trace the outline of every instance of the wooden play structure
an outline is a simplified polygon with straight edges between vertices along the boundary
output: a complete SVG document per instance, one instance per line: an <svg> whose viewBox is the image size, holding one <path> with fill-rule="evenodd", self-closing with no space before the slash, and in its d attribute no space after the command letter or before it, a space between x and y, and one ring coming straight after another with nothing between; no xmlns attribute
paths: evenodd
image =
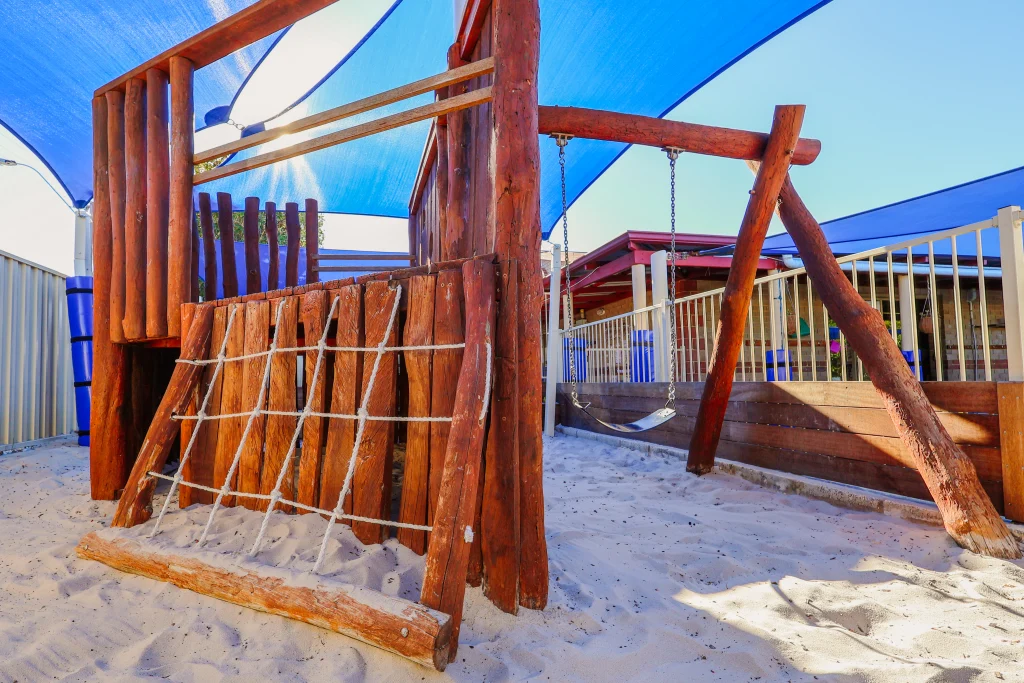
<svg viewBox="0 0 1024 683"><path fill-rule="evenodd" d="M95 186L95 371L91 476L93 498L119 501L113 527L147 526L153 535L172 504L210 509L199 547L223 507L244 506L263 518L249 555L258 554L272 513L320 513L328 524L313 570L315 588L262 573L246 560L230 570L192 554L171 552L110 529L88 535L79 546L80 555L231 602L333 629L441 670L456 654L465 584L476 585L502 611L545 608L548 588L542 469L539 133L645 144L760 163L728 281L710 376L704 387L688 467L699 474L712 468L760 248L773 211L779 208L823 297L862 356L902 440L910 446L954 538L969 549L1005 557L1019 556L1017 546L981 488L974 467L943 427L887 334L879 333L873 312L851 298L814 221L787 177L790 164L811 164L821 145L799 137L803 106L779 106L769 135L601 111L538 106L539 10L537 0L468 1L456 42L447 54L450 71L199 153L193 147L193 72L330 4L330 0L261 0L99 89L93 102ZM307 283L296 287L298 204L287 204L286 289L278 289L278 265L265 285L257 261L259 198L246 199L246 295L238 296L228 196L218 198L222 245L220 271L214 254L211 199L200 193L198 225L193 204L194 186L414 122L434 122L410 204L410 268L321 283L316 249L316 203L306 200ZM381 543L395 527L399 543L426 557L420 601L413 602L318 576L330 535L339 520L364 544ZM196 173L195 165L255 146L286 133L307 130L434 90L435 102ZM392 513L391 494L395 442L404 446L400 504ZM200 226L206 251L206 300L199 301L197 255ZM171 484L154 520L154 493L161 479ZM209 284L219 277L225 286L223 300Z"/></svg>

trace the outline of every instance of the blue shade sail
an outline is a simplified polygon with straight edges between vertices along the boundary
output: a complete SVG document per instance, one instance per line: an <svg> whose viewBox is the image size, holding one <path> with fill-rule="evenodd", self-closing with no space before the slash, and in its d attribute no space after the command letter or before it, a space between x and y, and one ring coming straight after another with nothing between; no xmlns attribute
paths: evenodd
<svg viewBox="0 0 1024 683"><path fill-rule="evenodd" d="M921 236L983 221L994 217L1000 208L1024 204L1024 167L1022 167L917 197L823 223L822 228L835 255L847 255L915 239ZM767 237L762 254L789 255L798 254L791 237L786 232ZM982 231L982 250L985 257L998 257L1000 253L997 230ZM957 237L958 256L972 258L977 255L976 236L971 233ZM945 239L935 242L933 250L937 256L951 256L951 240ZM918 255L926 253L926 247L922 246L921 251Z"/></svg>
<svg viewBox="0 0 1024 683"><path fill-rule="evenodd" d="M91 102L95 90L156 55L251 4L255 0L159 0L3 0L0 9L0 123L40 156L75 202L84 206L92 197L92 147ZM218 105L229 104L246 77L276 38L272 35L196 72L195 99L197 118Z"/></svg>
<svg viewBox="0 0 1024 683"><path fill-rule="evenodd" d="M734 62L783 29L826 4L826 0L541 0L542 42L539 87L541 104L599 108L661 117ZM0 45L0 120L43 158L77 201L91 198L90 100L93 89L249 3L245 0L164 0L160 2L137 0L8 0L0 5L0 26L6 37ZM204 185L202 191L228 191L240 205L246 195L282 203L312 196L324 212L404 217L429 126L423 122ZM284 120L328 109L444 70L454 24L452 0L399 0L380 24L313 91L297 103L281 102L281 111L294 104ZM240 85L272 41L273 36L196 73L196 111L199 124L210 110L230 104ZM626 148L625 144L579 140L572 142L568 156L568 198L571 204ZM542 226L553 227L561 210L555 143L542 139ZM427 103L432 97L426 95L242 153L235 160L302 139ZM228 10L215 16L210 6Z"/></svg>

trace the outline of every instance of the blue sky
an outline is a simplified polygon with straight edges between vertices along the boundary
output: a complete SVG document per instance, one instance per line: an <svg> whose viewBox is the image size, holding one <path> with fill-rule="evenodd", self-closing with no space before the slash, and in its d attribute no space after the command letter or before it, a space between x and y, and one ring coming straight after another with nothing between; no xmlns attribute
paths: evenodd
<svg viewBox="0 0 1024 683"><path fill-rule="evenodd" d="M767 131L775 103L806 103L804 135L821 139L824 151L814 165L794 170L796 185L819 220L834 218L1024 165L1024 81L1021 77L1020 37L1024 28L1024 3L1019 0L836 0L759 48L681 105L669 118ZM626 230L668 230L668 180L666 159L658 149L635 148L626 153L569 211L573 249L592 249ZM71 214L34 174L24 169L1 169L0 198L7 218L0 222L0 248L66 272L71 272L74 233ZM679 231L736 234L753 177L742 162L685 155L679 162ZM325 225L327 246L404 251L407 245L404 220L330 217ZM388 0L365 2L357 23L369 25ZM0 155L26 160L18 145L0 135Z"/></svg>

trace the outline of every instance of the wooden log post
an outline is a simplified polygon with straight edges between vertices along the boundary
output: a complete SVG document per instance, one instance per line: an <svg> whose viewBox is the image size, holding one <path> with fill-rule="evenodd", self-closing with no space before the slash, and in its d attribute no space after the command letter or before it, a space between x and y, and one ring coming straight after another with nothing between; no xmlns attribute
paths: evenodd
<svg viewBox="0 0 1024 683"><path fill-rule="evenodd" d="M260 493L266 495L272 494L279 477L297 424L297 417L290 415L268 415L266 422L266 448L262 466ZM268 409L274 411L296 411L297 352L276 352L270 359L271 366L267 397ZM284 307L278 319L271 305L271 319L280 321L275 332L278 348L294 348L297 344L297 330L301 296L291 296L279 300L278 305ZM293 468L289 466L281 482L280 493L284 499L295 500L295 478ZM279 503L276 508L290 514L293 506ZM258 504L260 510L267 510L268 502L260 500ZM293 454L289 465L294 465L297 455Z"/></svg>
<svg viewBox="0 0 1024 683"><path fill-rule="evenodd" d="M215 486L215 466L216 450L220 432L226 420L206 420L197 424L196 428L199 432L189 457L180 469L182 477L185 481L209 487ZM206 399L205 414L213 416L222 414L221 406L224 384L224 367L218 373L216 364L207 364L202 369L197 392L197 403L201 404ZM216 357L222 347L227 330L228 308L218 306L215 310L210 345L210 357ZM186 508L195 503L212 504L217 496L209 491L184 486L179 488L178 495L179 507Z"/></svg>
<svg viewBox="0 0 1024 683"><path fill-rule="evenodd" d="M177 364L166 392L162 399L144 440L123 495L120 500L112 522L114 527L130 527L148 520L152 514L151 503L156 481L148 472L161 471L178 431L178 424L172 419L172 415L182 413L190 399L203 369L201 365ZM213 306L200 306L197 310L187 338L182 342L181 359L198 360L208 357L214 314Z"/></svg>
<svg viewBox="0 0 1024 683"><path fill-rule="evenodd" d="M763 161L760 165L740 228L721 304L714 346L693 435L689 447L687 469L699 475L709 472L713 467L743 336L760 254L799 135L805 108L801 105L777 106Z"/></svg>
<svg viewBox="0 0 1024 683"><path fill-rule="evenodd" d="M300 228L298 204L294 202L287 202L285 208L285 223L287 238L285 287L293 287L298 285L298 267L300 243L299 235Z"/></svg>
<svg viewBox="0 0 1024 683"><path fill-rule="evenodd" d="M198 302L200 297L199 279L200 246L199 225L197 213L193 207L191 218L191 247L190 302Z"/></svg>
<svg viewBox="0 0 1024 683"><path fill-rule="evenodd" d="M538 135L538 79L540 36L540 14L538 0L494 0L492 7L494 72L492 111L493 130L492 146L495 187L495 249L502 260L517 259L520 271L519 296L519 349L517 382L519 395L520 528L521 536L520 576L520 605L542 610L548 601L548 565L544 523L542 438L542 389L540 315L543 299L543 288L540 264L540 164ZM496 392L500 394L505 390L496 386Z"/></svg>
<svg viewBox="0 0 1024 683"><path fill-rule="evenodd" d="M273 291L279 288L279 260L280 252L279 250L276 203L269 201L265 203L265 213L266 217L265 228L268 242L269 258L267 280L267 291Z"/></svg>
<svg viewBox="0 0 1024 683"><path fill-rule="evenodd" d="M194 105L193 84L194 68L189 60L173 56L170 60L170 140L167 269L167 335L174 337L182 335L180 309L182 304L199 300L192 292L193 273L192 252L198 253L198 245L193 245L194 216L191 178L193 174L192 157L194 150Z"/></svg>
<svg viewBox="0 0 1024 683"><path fill-rule="evenodd" d="M168 335L168 258L170 173L169 160L169 112L168 93L169 77L166 72L154 68L146 72L146 149L147 155L146 198L147 202L146 221L146 307L145 330L147 339L162 338Z"/></svg>
<svg viewBox="0 0 1024 683"><path fill-rule="evenodd" d="M1002 558L1014 559L1022 557L1019 546L996 511L980 482L974 465L949 435L895 343L879 312L864 301L841 270L821 229L787 177L781 191L780 215L798 250L817 294L862 362L900 437L913 459L941 513L946 530L958 544L971 551Z"/></svg>
<svg viewBox="0 0 1024 683"><path fill-rule="evenodd" d="M93 103L93 153L94 187L93 223L94 305L92 432L90 454L90 475L91 497L96 500L114 500L124 484L127 457L125 404L127 379L127 349L111 340L110 316L113 239L108 172L108 103L106 98L94 98Z"/></svg>
<svg viewBox="0 0 1024 683"><path fill-rule="evenodd" d="M219 488L224 484L240 443L247 417L235 417L220 421L213 464L213 486ZM223 378L219 414L237 414L242 413L245 361L224 362L221 372ZM224 310L227 317L234 316L230 329L226 333L225 358L236 358L244 354L246 324L245 320L246 304L238 303L218 309L218 316ZM222 501L223 506L231 507L235 505L235 496L225 496ZM232 490L237 490L238 469L229 484Z"/></svg>
<svg viewBox="0 0 1024 683"><path fill-rule="evenodd" d="M319 224L318 205L316 199L306 198L305 203L304 221L306 244L306 284L314 283L320 281L318 269L318 250Z"/></svg>
<svg viewBox="0 0 1024 683"><path fill-rule="evenodd" d="M110 339L115 343L125 343L123 323L125 304L125 191L126 172L125 168L124 93L117 91L105 92L107 114L108 176L111 229L112 234L110 271L109 322Z"/></svg>
<svg viewBox="0 0 1024 683"><path fill-rule="evenodd" d="M205 285L205 300L209 301L217 298L217 288L219 280L212 213L211 198L208 193L199 193L199 219L201 224L203 248L205 263L204 275Z"/></svg>
<svg viewBox="0 0 1024 683"><path fill-rule="evenodd" d="M244 207L244 237L246 272L246 294L252 294L262 291L262 283L259 248L259 197L246 197Z"/></svg>
<svg viewBox="0 0 1024 683"><path fill-rule="evenodd" d="M145 102L146 96L145 80L134 78L128 82L125 99L125 166L126 170L125 197L125 289L124 332L127 340L141 340L146 337L147 203L146 195L147 170Z"/></svg>
<svg viewBox="0 0 1024 683"><path fill-rule="evenodd" d="M471 544L477 530L477 492L486 422L488 373L493 363L489 357L494 351L495 302L494 265L483 259L474 259L463 265L463 277L466 294L467 337L444 464L440 493L425 564L421 603L452 616L452 631L449 655L452 662L456 653L464 599Z"/></svg>
<svg viewBox="0 0 1024 683"><path fill-rule="evenodd" d="M464 344L465 336L463 282L461 269L452 269L439 272L436 280L433 343L439 345ZM460 370L463 360L462 348L437 349L433 355L431 386L430 414L435 417L448 417L452 415ZM432 524L435 516L451 424L446 422L432 422L430 426L430 460L428 468L428 524Z"/></svg>
<svg viewBox="0 0 1024 683"><path fill-rule="evenodd" d="M270 344L270 303L266 301L251 301L246 303L244 349L244 355L251 356L244 363L242 382L242 412L251 412L258 406L261 410L265 408L267 399L266 392L259 403L268 357L255 355L268 351ZM261 478L266 416L259 413L253 420L248 437L243 445L238 471L238 491L246 493L260 493ZM240 496L239 504L251 510L259 509L258 500Z"/></svg>
<svg viewBox="0 0 1024 683"><path fill-rule="evenodd" d="M234 247L234 233L232 197L229 193L217 192L218 227L220 232L221 252L221 268L222 286L224 298L232 298L238 296L238 280ZM208 299L213 299L217 296L208 294Z"/></svg>
<svg viewBox="0 0 1024 683"><path fill-rule="evenodd" d="M322 453L325 442L325 418L310 414L303 422L297 493L299 503L311 506L318 505L322 465ZM327 316L335 294L313 289L302 296L300 316L303 326L306 347L316 347L328 322ZM316 374L318 351L305 351L304 364L306 395L305 399L312 412L327 413L325 401L329 352L325 351ZM306 510L297 507L298 514L306 514Z"/></svg>
<svg viewBox="0 0 1024 683"><path fill-rule="evenodd" d="M469 214L469 201L471 194L471 169L470 146L472 134L472 114L467 109L447 114L447 154L447 205L443 212L445 216L445 229L439 232L441 242L440 249L440 260L449 260L469 256L467 245ZM448 50L448 64L450 69L460 67L467 63L461 56L461 44L455 43ZM469 86L468 82L449 86L449 96L465 94ZM440 149L441 141L439 136L438 143ZM440 165L440 152L437 161Z"/></svg>

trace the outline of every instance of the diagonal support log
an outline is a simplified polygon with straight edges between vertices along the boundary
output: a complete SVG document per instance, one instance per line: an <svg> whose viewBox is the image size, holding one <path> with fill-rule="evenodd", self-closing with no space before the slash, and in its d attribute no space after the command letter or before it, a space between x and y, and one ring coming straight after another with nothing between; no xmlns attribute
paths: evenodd
<svg viewBox="0 0 1024 683"><path fill-rule="evenodd" d="M783 183L787 176L799 135L805 108L802 104L776 107L771 131L740 229L723 297L713 353L689 449L687 470L704 475L712 469L729 399L761 250Z"/></svg>
<svg viewBox="0 0 1024 683"><path fill-rule="evenodd" d="M973 464L945 429L896 345L880 314L863 300L839 267L819 226L787 177L781 192L780 215L798 250L817 293L857 354L882 400L901 439L911 453L915 463L939 509L947 531L959 545L969 550L996 557L1014 559L1022 557L1020 549L982 487Z"/></svg>

